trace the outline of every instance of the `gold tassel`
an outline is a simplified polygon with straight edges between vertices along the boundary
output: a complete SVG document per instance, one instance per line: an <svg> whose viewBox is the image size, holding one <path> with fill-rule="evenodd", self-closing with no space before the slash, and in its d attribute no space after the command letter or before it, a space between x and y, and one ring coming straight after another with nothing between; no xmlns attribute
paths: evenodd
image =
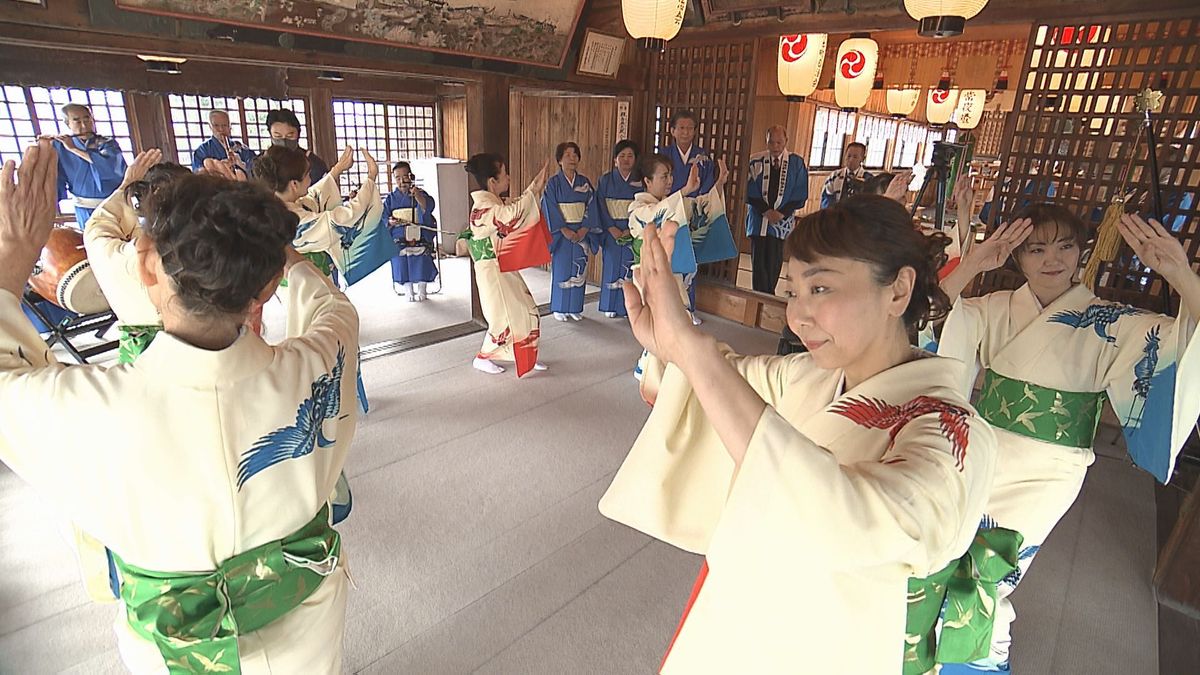
<svg viewBox="0 0 1200 675"><path fill-rule="evenodd" d="M1118 229L1118 223L1124 212L1125 201L1121 198L1116 198L1110 203L1098 228L1095 244L1083 274L1083 281L1089 289L1094 290L1100 263L1112 261L1119 250L1122 239Z"/></svg>

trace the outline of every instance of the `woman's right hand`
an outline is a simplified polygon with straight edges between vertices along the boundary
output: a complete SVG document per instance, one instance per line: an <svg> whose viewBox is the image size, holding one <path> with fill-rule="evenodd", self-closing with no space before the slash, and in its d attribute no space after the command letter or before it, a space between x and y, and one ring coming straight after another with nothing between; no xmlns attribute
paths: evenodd
<svg viewBox="0 0 1200 675"><path fill-rule="evenodd" d="M11 160L5 162L0 173L0 257L5 263L0 269L0 288L20 297L32 269L53 228L57 203L56 188L58 157L50 140L40 140L37 144L26 149L19 167Z"/></svg>
<svg viewBox="0 0 1200 675"><path fill-rule="evenodd" d="M550 159L547 159L539 172L533 179L527 188L535 194L539 194L543 191L548 179L551 163Z"/></svg>
<svg viewBox="0 0 1200 675"><path fill-rule="evenodd" d="M1031 219L1025 218L1009 223L1003 224L984 242L971 246L962 263L975 273L991 271L1002 266L1012 253L1033 231L1033 223Z"/></svg>
<svg viewBox="0 0 1200 675"><path fill-rule="evenodd" d="M689 173L688 178L682 190L683 196L688 196L700 188L699 164L692 164Z"/></svg>
<svg viewBox="0 0 1200 675"><path fill-rule="evenodd" d="M337 162L330 168L330 173L334 174L335 177L339 176L344 172L353 166L354 160L354 148L348 145L343 151Z"/></svg>
<svg viewBox="0 0 1200 675"><path fill-rule="evenodd" d="M133 163L128 166L125 172L122 184L120 189L128 186L143 179L150 168L162 160L162 151L157 148L153 148L138 153Z"/></svg>

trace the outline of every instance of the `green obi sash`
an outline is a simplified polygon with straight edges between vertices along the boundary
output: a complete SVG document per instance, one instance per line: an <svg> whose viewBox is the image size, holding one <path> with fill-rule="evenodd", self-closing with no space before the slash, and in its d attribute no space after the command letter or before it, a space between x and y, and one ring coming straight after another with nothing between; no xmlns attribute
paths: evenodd
<svg viewBox="0 0 1200 675"><path fill-rule="evenodd" d="M322 251L303 253L301 255L308 260L326 277L332 277L334 266L332 257L328 254ZM280 287L288 287L287 279L285 275L280 282Z"/></svg>
<svg viewBox="0 0 1200 675"><path fill-rule="evenodd" d="M162 329L162 325L120 325L119 330L119 364L131 364L149 345Z"/></svg>
<svg viewBox="0 0 1200 675"><path fill-rule="evenodd" d="M1104 402L1104 392L1068 392L1044 387L1020 380L1008 378L988 369L985 374L981 396L976 406L980 416L994 427L1049 443L1075 448L1091 448Z"/></svg>
<svg viewBox="0 0 1200 675"><path fill-rule="evenodd" d="M924 578L910 578L908 584L908 603L903 675L919 675L932 671L935 663L967 663L984 658L989 653L993 630L997 583L1016 568L1019 550L1024 538L1018 532L1002 528L979 530L966 554L934 574ZM937 631L939 617L941 621L940 636Z"/></svg>
<svg viewBox="0 0 1200 675"><path fill-rule="evenodd" d="M171 675L198 672L241 673L237 637L258 630L284 616L315 592L325 577L337 570L340 552L340 535L328 524L329 506L325 505L311 522L286 538L263 544L224 561L215 571L195 574L150 571L130 565L113 554L122 578L121 595L125 603L128 623L134 632L156 644Z"/></svg>
<svg viewBox="0 0 1200 675"><path fill-rule="evenodd" d="M484 238L475 238L471 233L469 228L460 233L459 238L466 241L470 255L474 261L479 261L496 259L496 255L490 237Z"/></svg>

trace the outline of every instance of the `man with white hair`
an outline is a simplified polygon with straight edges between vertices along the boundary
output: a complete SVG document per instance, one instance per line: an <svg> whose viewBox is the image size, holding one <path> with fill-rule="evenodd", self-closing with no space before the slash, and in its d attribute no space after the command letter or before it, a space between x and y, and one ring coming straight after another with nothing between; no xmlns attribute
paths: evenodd
<svg viewBox="0 0 1200 675"><path fill-rule="evenodd" d="M794 212L804 206L808 198L808 170L802 157L787 150L788 133L782 125L774 125L767 130L767 149L752 156L749 162L749 175L746 194L747 205L746 232L751 241L752 251L753 287L755 291L774 295L783 263L783 242L792 231L794 224Z"/></svg>
<svg viewBox="0 0 1200 675"><path fill-rule="evenodd" d="M61 108L64 124L69 130L70 134L44 135L40 138L54 140L54 147L58 155L58 200L66 199L69 191L74 200L77 227L82 230L94 209L121 185L128 165L116 140L96 134L93 116L89 106L77 103L69 103Z"/></svg>
<svg viewBox="0 0 1200 675"><path fill-rule="evenodd" d="M255 153L237 140L231 138L231 124L228 112L215 109L209 112L208 123L212 136L193 151L192 168L194 172L203 168L204 160L209 158L227 163L234 173L242 172L248 176Z"/></svg>

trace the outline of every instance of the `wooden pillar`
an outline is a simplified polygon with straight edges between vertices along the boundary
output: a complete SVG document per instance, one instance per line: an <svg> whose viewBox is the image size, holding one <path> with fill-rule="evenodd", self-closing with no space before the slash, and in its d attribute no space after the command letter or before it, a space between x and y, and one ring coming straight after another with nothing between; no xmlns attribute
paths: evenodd
<svg viewBox="0 0 1200 675"><path fill-rule="evenodd" d="M334 121L331 90L327 88L314 88L309 91L308 104L308 124L311 137L311 149L330 164L336 162L342 149L337 147L336 132Z"/></svg>
<svg viewBox="0 0 1200 675"><path fill-rule="evenodd" d="M484 152L500 153L508 157L510 149L510 82L508 77L496 75L487 75L481 81L466 83L467 157ZM472 318L480 322L484 321L473 264L471 270L472 298ZM478 189L473 179L469 179L473 189Z"/></svg>
<svg viewBox="0 0 1200 675"><path fill-rule="evenodd" d="M177 149L173 135L170 131L166 117L164 96L158 94L126 92L125 97L126 108L131 131L131 135L136 145L134 153L152 148L162 149L164 159L168 161L179 161ZM189 162L183 162L187 166L191 167Z"/></svg>

